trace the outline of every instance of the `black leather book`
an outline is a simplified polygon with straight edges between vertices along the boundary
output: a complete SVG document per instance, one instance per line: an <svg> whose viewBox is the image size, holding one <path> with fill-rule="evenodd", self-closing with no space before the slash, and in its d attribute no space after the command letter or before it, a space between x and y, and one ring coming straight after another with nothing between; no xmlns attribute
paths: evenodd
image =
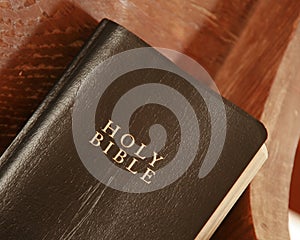
<svg viewBox="0 0 300 240"><path fill-rule="evenodd" d="M108 20L103 20L93 35L53 89L0 159L0 239L182 239L205 239L209 238L267 158L267 153L264 144L267 134L262 124L182 70L156 50L121 26Z"/></svg>

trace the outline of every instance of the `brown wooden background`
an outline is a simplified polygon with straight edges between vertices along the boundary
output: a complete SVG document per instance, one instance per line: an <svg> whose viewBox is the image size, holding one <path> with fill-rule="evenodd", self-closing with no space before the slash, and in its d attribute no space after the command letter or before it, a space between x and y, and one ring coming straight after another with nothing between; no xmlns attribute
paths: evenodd
<svg viewBox="0 0 300 240"><path fill-rule="evenodd" d="M120 0L100 1L18 0L10 1L0 0L0 9L0 152L4 151L59 77L102 18L109 18L124 26L153 46L171 48L187 54L199 62L214 78L221 92L224 96L264 122L269 131L268 147L270 154L268 161L225 220L214 236L215 239L288 239L287 217L289 186L293 161L300 133L300 57L300 31L297 30L300 8L300 0L202 0L172 1Z"/></svg>

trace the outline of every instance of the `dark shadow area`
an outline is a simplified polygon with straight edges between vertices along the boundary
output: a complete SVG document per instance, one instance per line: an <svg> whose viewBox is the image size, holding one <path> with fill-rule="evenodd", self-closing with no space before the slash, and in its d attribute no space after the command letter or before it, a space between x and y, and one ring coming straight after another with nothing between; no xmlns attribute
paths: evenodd
<svg viewBox="0 0 300 240"><path fill-rule="evenodd" d="M299 142L294 162L294 166L292 175L290 191L290 197L289 208L294 211L300 214L300 190L299 186L300 182L300 142Z"/></svg>

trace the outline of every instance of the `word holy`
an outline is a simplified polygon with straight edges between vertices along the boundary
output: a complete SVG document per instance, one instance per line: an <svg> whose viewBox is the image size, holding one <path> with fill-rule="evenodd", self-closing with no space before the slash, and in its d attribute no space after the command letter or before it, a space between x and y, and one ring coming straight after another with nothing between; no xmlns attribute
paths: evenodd
<svg viewBox="0 0 300 240"><path fill-rule="evenodd" d="M118 152L113 156L112 160L119 164L126 162L126 169L134 175L138 172L134 170L139 161L143 161L146 157L142 155L143 150L145 149L146 145L142 143L140 147L139 144L137 149L136 149L133 157L128 155L124 149L131 149L135 144L135 139L132 135L128 133L124 134L120 137L120 143L125 148L123 149L113 145L116 145L111 140L106 146L102 146L104 138L104 134L107 134L110 138L115 139L117 134L121 128L120 126L116 125L113 128L113 121L109 120L105 127L101 129L101 133L97 131L93 138L88 142L96 147L100 147L104 154L107 155L113 149L117 147ZM164 159L164 158L160 156L155 152L153 152L152 160L144 173L140 178L142 180L149 185L151 182L151 178L155 175L155 171L151 167L153 168L155 163ZM106 149L102 150L103 147Z"/></svg>

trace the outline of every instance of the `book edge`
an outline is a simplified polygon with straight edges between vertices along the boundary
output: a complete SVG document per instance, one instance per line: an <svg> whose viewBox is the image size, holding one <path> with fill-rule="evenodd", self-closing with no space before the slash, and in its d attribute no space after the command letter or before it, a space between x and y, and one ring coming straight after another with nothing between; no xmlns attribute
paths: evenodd
<svg viewBox="0 0 300 240"><path fill-rule="evenodd" d="M230 210L247 187L255 176L264 163L268 157L268 153L267 148L264 143L259 150L247 166L238 179L233 185L219 205L201 230L196 237L195 240L201 240L210 238L226 216Z"/></svg>

